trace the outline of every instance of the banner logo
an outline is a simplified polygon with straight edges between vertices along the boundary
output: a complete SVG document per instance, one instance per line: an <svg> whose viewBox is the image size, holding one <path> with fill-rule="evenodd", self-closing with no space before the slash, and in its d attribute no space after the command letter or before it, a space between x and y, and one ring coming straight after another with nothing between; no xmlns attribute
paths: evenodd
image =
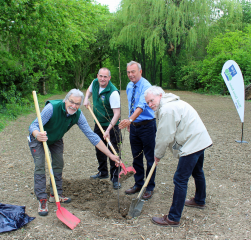
<svg viewBox="0 0 251 240"><path fill-rule="evenodd" d="M235 65L231 65L228 69L225 70L225 75L228 81L231 81L233 77L237 74L237 72L234 66Z"/></svg>

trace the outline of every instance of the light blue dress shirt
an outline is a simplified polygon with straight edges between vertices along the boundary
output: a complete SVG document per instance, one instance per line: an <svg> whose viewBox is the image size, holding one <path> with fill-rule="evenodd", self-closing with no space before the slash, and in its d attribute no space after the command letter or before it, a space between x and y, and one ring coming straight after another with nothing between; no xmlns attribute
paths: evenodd
<svg viewBox="0 0 251 240"><path fill-rule="evenodd" d="M155 118L154 112L147 104L145 100L144 93L148 88L152 86L145 78L141 77L141 79L136 83L135 96L135 103L133 107L135 108L134 111L135 111L137 107L141 108L143 111L135 120L134 122L140 122L146 120L150 120L154 118ZM128 102L129 114L130 114L131 101L132 97L134 83L133 82L129 82L126 90Z"/></svg>

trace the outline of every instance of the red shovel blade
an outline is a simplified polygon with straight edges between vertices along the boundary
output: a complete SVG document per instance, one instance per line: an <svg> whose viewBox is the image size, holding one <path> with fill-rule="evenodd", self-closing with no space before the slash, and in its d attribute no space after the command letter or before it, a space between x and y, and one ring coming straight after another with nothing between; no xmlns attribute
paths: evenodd
<svg viewBox="0 0 251 240"><path fill-rule="evenodd" d="M67 210L65 208L61 207L60 202L56 202L57 208L58 208L56 212L56 214L59 219L60 220L65 224L71 229L73 230L78 224L79 222L80 224L80 219L79 219L74 215Z"/></svg>
<svg viewBox="0 0 251 240"><path fill-rule="evenodd" d="M119 174L120 181L122 182L126 180L130 177L136 173L136 170L132 167L131 166L126 168L124 164L122 162L121 165L122 169L121 172Z"/></svg>
<svg viewBox="0 0 251 240"><path fill-rule="evenodd" d="M126 168L127 172L127 173L132 172L133 172L135 175L136 171L132 166L130 166Z"/></svg>
<svg viewBox="0 0 251 240"><path fill-rule="evenodd" d="M123 174L127 175L125 174L127 174L127 170L124 164L122 162L120 165L122 168L122 172L121 170L120 175L123 171Z"/></svg>

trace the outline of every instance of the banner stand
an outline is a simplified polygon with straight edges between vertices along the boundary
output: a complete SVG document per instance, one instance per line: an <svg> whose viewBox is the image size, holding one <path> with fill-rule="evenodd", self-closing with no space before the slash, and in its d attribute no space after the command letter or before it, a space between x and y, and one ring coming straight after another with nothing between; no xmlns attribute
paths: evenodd
<svg viewBox="0 0 251 240"><path fill-rule="evenodd" d="M245 92L244 81L242 73L240 68L236 62L232 60L228 60L223 66L221 74L227 87L233 101L242 123L242 130L241 141L237 140L235 140L235 142L240 143L248 143L247 141L243 141L243 130L244 122L245 102Z"/></svg>
<svg viewBox="0 0 251 240"><path fill-rule="evenodd" d="M243 131L244 123L242 123L242 132L241 141L237 140L235 140L235 142L240 143L249 143L247 141L243 141Z"/></svg>

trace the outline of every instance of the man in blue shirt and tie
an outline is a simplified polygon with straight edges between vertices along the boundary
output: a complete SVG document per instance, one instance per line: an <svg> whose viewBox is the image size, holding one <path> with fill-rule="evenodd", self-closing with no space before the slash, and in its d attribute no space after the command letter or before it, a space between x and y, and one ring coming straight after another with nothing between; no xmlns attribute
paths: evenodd
<svg viewBox="0 0 251 240"><path fill-rule="evenodd" d="M133 166L136 170L136 174L134 175L135 181L134 186L124 192L127 194L134 194L140 191L140 190L144 184L144 177L147 176L154 162L154 150L155 146L156 126L156 121L154 116L154 112L147 104L144 97L144 91L152 86L146 79L142 77L142 73L141 64L134 61L132 61L127 64L127 75L131 82L127 84L127 90L126 88L128 102L129 114L129 119L123 119L119 125L120 130L126 127L130 134L130 142L133 158ZM155 170L150 180L145 193L142 198L146 201L152 197L155 185L154 179L155 179L156 170ZM143 153L144 153L147 163L146 175L145 175L143 159Z"/></svg>

